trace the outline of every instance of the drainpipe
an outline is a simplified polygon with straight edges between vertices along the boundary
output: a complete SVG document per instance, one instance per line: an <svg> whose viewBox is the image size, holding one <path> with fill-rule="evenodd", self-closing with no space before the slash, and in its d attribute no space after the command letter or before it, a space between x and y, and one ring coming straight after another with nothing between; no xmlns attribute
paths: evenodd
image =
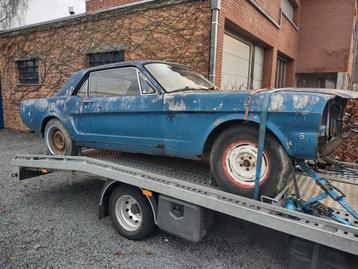
<svg viewBox="0 0 358 269"><path fill-rule="evenodd" d="M211 0L211 30L210 51L210 63L209 78L211 82L215 83L216 73L217 52L218 29L219 27L219 16L221 5L221 0Z"/></svg>

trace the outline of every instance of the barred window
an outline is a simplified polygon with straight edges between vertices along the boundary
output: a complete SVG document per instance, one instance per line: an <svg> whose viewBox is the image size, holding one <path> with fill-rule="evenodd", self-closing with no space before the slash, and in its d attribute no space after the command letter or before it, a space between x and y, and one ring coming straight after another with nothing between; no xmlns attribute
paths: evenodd
<svg viewBox="0 0 358 269"><path fill-rule="evenodd" d="M104 52L98 53L92 53L88 54L89 62L89 66L91 67L100 65L113 63L118 62L123 62L125 59L124 54L124 50L119 50L121 51Z"/></svg>
<svg viewBox="0 0 358 269"><path fill-rule="evenodd" d="M19 72L19 79L21 84L39 84L38 64L36 59L31 59L29 60L20 60L16 62Z"/></svg>

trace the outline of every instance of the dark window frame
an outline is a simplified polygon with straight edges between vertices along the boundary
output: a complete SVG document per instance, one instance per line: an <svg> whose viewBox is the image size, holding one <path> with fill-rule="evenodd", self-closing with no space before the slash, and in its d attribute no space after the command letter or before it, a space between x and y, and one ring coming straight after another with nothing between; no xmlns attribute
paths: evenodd
<svg viewBox="0 0 358 269"><path fill-rule="evenodd" d="M288 62L287 60L281 57L279 57L277 58L276 67L276 73L275 84L275 88L282 88L286 87L287 80L287 76Z"/></svg>
<svg viewBox="0 0 358 269"><path fill-rule="evenodd" d="M334 88L338 87L337 86L337 81L338 73L334 72L330 72L324 73L316 72L318 73L298 73L296 74L297 80L297 85L298 87L307 88L325 88L327 82L330 82L334 84ZM333 87L329 87L327 88L331 88Z"/></svg>
<svg viewBox="0 0 358 269"><path fill-rule="evenodd" d="M89 88L90 82L90 77L91 73L102 71L116 70L119 69L128 68L132 68L136 70L137 72L137 77L139 85L141 95L155 95L159 93L158 89L153 85L151 81L147 79L145 75L135 66L130 65L132 66L124 66L113 68L104 69L94 70L86 75L85 76L76 88L76 89L72 94L73 96L77 96L81 98L85 98L86 99L91 97L93 98L96 96L90 96L90 92ZM146 82L153 90L153 92L147 92L149 93L144 92L142 83L140 78ZM79 94L81 90L85 85L85 95L80 96ZM121 96L127 96L125 95L118 95Z"/></svg>
<svg viewBox="0 0 358 269"><path fill-rule="evenodd" d="M88 95L89 75L83 82L74 95L79 97L82 98L88 98L89 94ZM84 90L84 95L81 95L80 93L83 87L85 87Z"/></svg>
<svg viewBox="0 0 358 269"><path fill-rule="evenodd" d="M125 50L117 50L115 51L99 52L89 53L87 54L88 60L88 65L89 67L93 67L101 65L119 62L124 62L125 60Z"/></svg>
<svg viewBox="0 0 358 269"><path fill-rule="evenodd" d="M38 63L38 59L33 58L33 59L16 60L16 64L18 69L19 74L19 78L20 84L25 85L37 85L40 83L39 78Z"/></svg>

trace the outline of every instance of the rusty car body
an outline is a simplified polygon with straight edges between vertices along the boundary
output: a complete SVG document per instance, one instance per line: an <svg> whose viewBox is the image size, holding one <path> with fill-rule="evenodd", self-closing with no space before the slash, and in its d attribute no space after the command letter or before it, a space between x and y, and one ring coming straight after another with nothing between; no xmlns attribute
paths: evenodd
<svg viewBox="0 0 358 269"><path fill-rule="evenodd" d="M187 158L201 158L211 136L224 127L239 121L248 121L259 123L264 90L253 94L249 91L232 92L216 91L197 91L166 93L151 74L146 70L145 65L152 62L131 62L98 67L82 70L74 74L54 97L24 101L21 104L21 117L24 124L30 129L43 136L46 123L52 118L58 118L70 132L72 138L79 146L107 148L136 152L177 156ZM289 155L299 159L314 159L318 158L318 148L341 137L341 123L347 99L358 98L358 93L333 89L306 89L288 88L277 91L272 95L267 127L280 141ZM155 94L132 96L104 97L94 97L88 96L84 98L77 96L77 92L87 76L93 71L119 67L130 67L136 67L156 89ZM250 95L252 98L250 107L246 107ZM248 108L248 115L245 119L245 113Z"/></svg>
<svg viewBox="0 0 358 269"><path fill-rule="evenodd" d="M328 155L342 140L343 135L342 124L345 107L348 99L358 98L358 93L332 89L311 89L301 88L267 89L256 91L218 91L212 84L196 73L186 73L188 69L180 65L165 62L145 61L112 64L85 69L75 73L54 97L23 101L21 105L21 118L26 127L44 137L47 123L51 120L56 119L61 122L76 145L80 147L101 148L129 152L173 156L194 159L202 159L207 158L216 139L224 130L235 124L248 124L259 126L264 96L270 91L272 95L268 109L267 128L269 133L276 138L290 157L296 159L316 159L321 155ZM101 77L107 70L126 70L128 76L135 76L136 84L136 93L128 88L129 94L96 96L91 88L95 83L96 74ZM191 83L199 77L204 80L199 86L192 87ZM172 77L173 81L166 78L164 74L181 69ZM185 80L176 80L179 73L186 76ZM177 89L174 85L182 83L189 85ZM168 90L164 84L173 86L172 90ZM105 81L113 78L108 76ZM158 68L163 70L158 74Z"/></svg>

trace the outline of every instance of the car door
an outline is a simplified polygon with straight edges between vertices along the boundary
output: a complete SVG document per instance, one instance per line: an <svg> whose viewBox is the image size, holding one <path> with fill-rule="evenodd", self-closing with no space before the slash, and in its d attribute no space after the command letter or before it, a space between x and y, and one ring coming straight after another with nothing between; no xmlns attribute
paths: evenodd
<svg viewBox="0 0 358 269"><path fill-rule="evenodd" d="M158 93L146 78L134 67L123 67L91 72L85 86L87 89L88 93L86 98L82 98L74 122L77 132L81 134L83 144L96 147L123 150L123 151L162 154L164 142L163 121L163 106L162 95Z"/></svg>

